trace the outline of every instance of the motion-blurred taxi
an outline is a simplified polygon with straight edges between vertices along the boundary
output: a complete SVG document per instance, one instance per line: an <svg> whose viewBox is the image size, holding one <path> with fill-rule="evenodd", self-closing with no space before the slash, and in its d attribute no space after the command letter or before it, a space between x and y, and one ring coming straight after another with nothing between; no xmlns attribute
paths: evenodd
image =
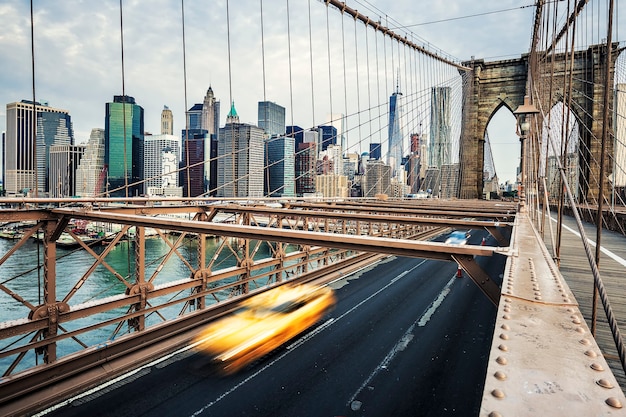
<svg viewBox="0 0 626 417"><path fill-rule="evenodd" d="M336 303L331 288L306 285L283 285L252 297L241 303L240 308L230 315L213 322L196 337L197 349L202 352L211 356L223 373L230 374L236 372L251 362L265 355L307 329L321 319Z"/></svg>

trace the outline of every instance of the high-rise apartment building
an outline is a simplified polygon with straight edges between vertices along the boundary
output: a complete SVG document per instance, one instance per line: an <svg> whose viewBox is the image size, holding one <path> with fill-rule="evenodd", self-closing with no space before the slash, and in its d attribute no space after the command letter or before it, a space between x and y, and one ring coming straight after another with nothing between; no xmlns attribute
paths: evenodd
<svg viewBox="0 0 626 417"><path fill-rule="evenodd" d="M452 145L450 135L451 130L450 123L450 107L451 87L432 87L431 94L431 109L430 132L429 167L441 168L444 165L448 165L452 163Z"/></svg>
<svg viewBox="0 0 626 417"><path fill-rule="evenodd" d="M266 195L274 197L288 196L291 197L295 196L295 149L294 147L295 141L293 137L278 136L265 139L266 150L265 154L266 160L265 165L267 174L266 177Z"/></svg>
<svg viewBox="0 0 626 417"><path fill-rule="evenodd" d="M111 196L136 196L144 193L144 185L140 183L143 178L144 164L144 109L136 103L134 98L130 96L114 96L114 101L106 104L105 123L105 163L108 173L109 192Z"/></svg>
<svg viewBox="0 0 626 417"><path fill-rule="evenodd" d="M6 115L6 126L4 170L5 189L8 194L21 194L27 192L33 192L37 187L37 194L47 192L49 183L48 178L49 150L52 145L73 145L73 130L69 113L65 110L52 108L45 103L37 103L33 106L33 101L21 100L23 101L7 104ZM35 117L36 127L36 148L33 144L33 117ZM32 114L35 107L36 115Z"/></svg>
<svg viewBox="0 0 626 417"><path fill-rule="evenodd" d="M161 135L173 135L173 114L171 110L165 105L161 115Z"/></svg>
<svg viewBox="0 0 626 417"><path fill-rule="evenodd" d="M76 170L75 195L83 197L91 197L106 192L107 184L106 185L107 175L106 170L104 170L104 157L105 153L104 146L105 141L104 137L104 129L98 128L92 129L83 155Z"/></svg>
<svg viewBox="0 0 626 417"><path fill-rule="evenodd" d="M258 104L258 126L263 129L268 137L284 136L286 131L285 120L285 108L273 102L265 101L260 101Z"/></svg>
<svg viewBox="0 0 626 417"><path fill-rule="evenodd" d="M239 118L233 102L224 127L219 129L218 140L218 164L217 197L262 197L264 193L264 131L259 127L239 122Z"/></svg>
<svg viewBox="0 0 626 417"><path fill-rule="evenodd" d="M399 174L403 155L403 146L402 121L403 115L402 94L399 90L399 86L397 86L396 91L390 96L388 134L388 163L392 171L391 175L395 177Z"/></svg>

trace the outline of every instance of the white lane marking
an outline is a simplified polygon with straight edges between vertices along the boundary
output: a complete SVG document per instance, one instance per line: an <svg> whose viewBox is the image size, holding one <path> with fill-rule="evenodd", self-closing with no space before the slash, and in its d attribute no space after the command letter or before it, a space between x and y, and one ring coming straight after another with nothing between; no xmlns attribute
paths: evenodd
<svg viewBox="0 0 626 417"><path fill-rule="evenodd" d="M249 381L299 347L307 340L311 338L310 334L306 334L295 342L288 346L284 352L273 360L265 365L257 371L249 376L214 400L204 406L192 414L191 417L196 417L239 388ZM315 329L312 333L317 334L345 317L395 283L398 277L403 277L423 264L428 261L424 260L419 264L395 277L386 285L335 319L330 319L322 325Z"/></svg>
<svg viewBox="0 0 626 417"><path fill-rule="evenodd" d="M603 246L600 247L601 252L605 254L626 268L626 260L615 254ZM564 228L579 238L582 238L579 232L563 224L562 227ZM589 244L594 247L596 246L596 242L588 238L587 239ZM558 221L550 216L550 220L556 223Z"/></svg>
<svg viewBox="0 0 626 417"><path fill-rule="evenodd" d="M424 327L428 322L438 308L442 303L445 298L450 292L450 288L453 282L457 279L455 275L447 284L420 319L417 324L420 327Z"/></svg>
<svg viewBox="0 0 626 417"><path fill-rule="evenodd" d="M420 317L407 330L374 370L351 397L347 403L348 406L361 408L362 402L358 401L355 403L356 398L373 379L379 372L387 368L398 352L404 351L414 337L413 332L416 325L422 327L427 323L448 294L453 283L458 279L454 275L445 286L437 297Z"/></svg>

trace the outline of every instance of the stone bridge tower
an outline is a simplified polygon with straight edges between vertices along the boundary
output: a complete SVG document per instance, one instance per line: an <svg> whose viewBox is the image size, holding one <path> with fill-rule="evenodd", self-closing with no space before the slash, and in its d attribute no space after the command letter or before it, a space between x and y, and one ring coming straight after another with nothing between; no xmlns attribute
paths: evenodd
<svg viewBox="0 0 626 417"><path fill-rule="evenodd" d="M535 106L547 115L552 107L561 102L567 105L569 99L564 82L566 70L571 66L573 71L572 84L571 110L578 123L580 145L578 153L580 173L578 194L581 200L594 201L598 197L602 130L603 98L606 85L613 90L615 62L621 52L616 42L612 47L610 80L605 80L607 50L606 45L595 45L574 53L573 66L570 54L555 54L553 58L539 59L540 63L533 90L527 92L529 61L529 55L516 59L488 62L481 60L466 61L462 65L473 70L461 72L465 86L460 158L461 163L460 198L482 198L484 161L484 139L488 123L498 110L503 106L513 112L521 105L526 94L533 96ZM605 160L605 190L608 190L608 177L613 170L608 156ZM607 156L613 155L613 140L608 140L605 147ZM613 108L613 94L609 94L609 108ZM539 126L544 126L540 113L538 120ZM611 113L609 119L609 130L613 125Z"/></svg>

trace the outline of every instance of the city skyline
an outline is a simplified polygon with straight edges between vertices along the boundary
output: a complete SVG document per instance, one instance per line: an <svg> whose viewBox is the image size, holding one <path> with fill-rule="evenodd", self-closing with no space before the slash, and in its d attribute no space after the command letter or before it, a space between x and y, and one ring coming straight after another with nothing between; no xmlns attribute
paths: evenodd
<svg viewBox="0 0 626 417"><path fill-rule="evenodd" d="M35 61L37 100L47 99L52 105L68 109L73 117L76 143L86 143L92 128L103 127L102 108L111 96L125 94L133 97L145 107L145 130L156 135L160 130L160 112L165 104L173 111L175 132L184 128L185 110L202 100L205 91L212 85L216 96L224 103L236 101L242 121L255 123L256 106L259 101L275 101L286 108L286 123L310 127L326 123L326 114L330 112L330 103L322 103L323 91L328 90L327 69L322 68L314 74L315 90L320 90L314 121L310 100L298 100L298 108L292 109L286 70L286 10L284 2L264 2L266 50L271 52L272 61L284 63L279 67L266 65L267 81L264 86L261 74L259 2L243 0L229 10L233 51L248 51L233 55L232 86L228 82L225 1L215 1L209 6L186 3L187 104L183 88L181 20L179 3L163 0L149 4L124 4L124 22L126 89L121 91L119 4L106 0L97 5L81 4L71 6L60 1L35 8ZM533 16L533 7L491 14L481 17L434 24L421 24L469 14L476 6L468 1L435 2L429 8L415 8L411 1L385 2L376 0L364 4L348 2L351 6L400 32L412 31L416 41L445 51L461 60L472 58L468 54L481 58L508 57L522 54L528 50L528 28ZM0 50L8 60L0 78L5 103L31 97L29 12L26 5L14 0L6 3L0 12L0 20L14 37L0 39ZM310 80L310 61L308 55L308 10L306 5L291 4L292 39L301 39L293 45L292 73L294 79ZM326 7L315 4L310 8L314 27L325 27ZM492 11L520 6L514 1L481 3L481 10ZM317 61L326 59L326 39L322 36L313 43L313 54ZM503 33L498 43L491 43L487 32L472 24L478 21ZM310 82L294 85L293 97L310 97ZM339 11L329 10L331 30L335 30L341 21ZM334 95L332 113L344 111L338 90ZM387 98L392 91L395 83L390 79L382 89ZM332 45L333 60L341 56L341 45ZM245 74L252 67L260 69L253 77ZM19 73L9 72L8 68L24 68ZM503 15L509 20L503 24ZM367 150L367 143L360 149Z"/></svg>

